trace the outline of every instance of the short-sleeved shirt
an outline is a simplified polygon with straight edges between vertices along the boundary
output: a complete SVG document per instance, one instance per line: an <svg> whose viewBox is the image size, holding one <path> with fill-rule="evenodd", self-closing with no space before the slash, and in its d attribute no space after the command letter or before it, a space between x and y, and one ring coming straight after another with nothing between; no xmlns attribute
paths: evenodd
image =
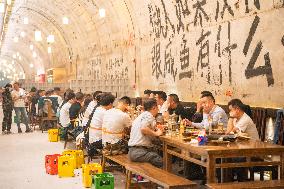
<svg viewBox="0 0 284 189"><path fill-rule="evenodd" d="M168 111L171 116L173 113L174 113L179 116L181 116L182 119L186 118L189 119L188 116L188 115L183 106L179 103L175 109L168 108Z"/></svg>
<svg viewBox="0 0 284 189"><path fill-rule="evenodd" d="M93 110L97 104L97 102L93 100L93 101L90 102L86 110L85 109L84 117L82 121L82 125L85 126L86 126L89 119L89 117L91 114Z"/></svg>
<svg viewBox="0 0 284 189"><path fill-rule="evenodd" d="M103 122L102 143L104 144L109 143L114 144L118 142L118 141L122 139L122 134L125 128L131 126L131 119L129 115L121 110L116 108L112 108L112 109L106 111L104 117Z"/></svg>
<svg viewBox="0 0 284 189"><path fill-rule="evenodd" d="M70 118L69 111L72 104L70 102L66 102L62 107L60 110L60 114L59 118L60 124L64 127L68 127L70 123Z"/></svg>
<svg viewBox="0 0 284 189"><path fill-rule="evenodd" d="M89 143L97 142L98 141L102 139L102 126L104 115L106 111L107 110L102 107L101 106L97 108L94 113L90 124L89 133Z"/></svg>
<svg viewBox="0 0 284 189"><path fill-rule="evenodd" d="M168 104L166 100L161 107L160 105L159 108L159 113L163 114L163 113L168 111Z"/></svg>
<svg viewBox="0 0 284 189"><path fill-rule="evenodd" d="M197 123L193 122L192 123L193 126L199 128L203 128L208 129L209 127L209 119L208 121L209 115L212 119L212 125L216 125L220 120L221 124L222 122L225 129L227 127L228 119L226 112L219 106L216 105L214 109L208 114L203 114L203 119L201 123Z"/></svg>
<svg viewBox="0 0 284 189"><path fill-rule="evenodd" d="M25 96L25 91L21 88L19 88L19 91L13 90L11 94L13 98L19 98L21 96ZM14 107L25 107L25 102L23 98L21 98L14 101Z"/></svg>
<svg viewBox="0 0 284 189"><path fill-rule="evenodd" d="M259 140L259 137L258 132L255 125L250 117L249 117L245 112L239 120L236 119L236 117L233 121L234 126L240 130L241 131L248 134L248 136L255 140Z"/></svg>
<svg viewBox="0 0 284 189"><path fill-rule="evenodd" d="M80 109L81 109L81 104L78 102L76 102L72 104L69 111L70 119L73 120L77 118L78 118Z"/></svg>
<svg viewBox="0 0 284 189"><path fill-rule="evenodd" d="M153 130L154 130L155 123L155 119L151 113L147 111L146 111L142 113L133 121L133 122L130 135L130 139L128 145L131 146L141 146L152 147L152 141L153 137L146 135L145 135L141 132L141 128L145 128L148 127Z"/></svg>

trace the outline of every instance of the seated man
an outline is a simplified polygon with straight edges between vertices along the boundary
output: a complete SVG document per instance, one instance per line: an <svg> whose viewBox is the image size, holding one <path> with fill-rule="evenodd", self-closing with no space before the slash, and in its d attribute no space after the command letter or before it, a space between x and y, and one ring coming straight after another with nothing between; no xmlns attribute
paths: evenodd
<svg viewBox="0 0 284 189"><path fill-rule="evenodd" d="M75 99L76 99L74 103L71 106L69 112L70 117L71 121L71 123L74 127L76 123L76 121L77 121L77 122L78 124L78 120L77 120L76 119L78 118L80 109L81 109L84 98L84 94L80 92L77 92L75 95Z"/></svg>
<svg viewBox="0 0 284 189"><path fill-rule="evenodd" d="M151 90L147 89L145 90L144 91L144 96L142 96L146 99L150 98L150 96L152 92Z"/></svg>
<svg viewBox="0 0 284 189"><path fill-rule="evenodd" d="M228 119L226 114L224 110L222 108L215 104L215 99L212 94L213 93L204 93L201 98L201 102L203 109L203 119L201 123L197 123L189 121L190 120L185 120L189 126L194 126L194 127L202 129L202 128L209 129L209 124L211 120L212 124L211 122L212 125L217 125L218 121L219 122L223 123L223 127L226 128L227 126Z"/></svg>
<svg viewBox="0 0 284 189"><path fill-rule="evenodd" d="M70 92L66 97L66 98L68 101L64 104L60 110L59 122L64 129L63 132L63 137L66 138L67 136L67 131L68 129L72 129L71 123L70 119L69 110L71 106L75 101L75 94L74 92Z"/></svg>
<svg viewBox="0 0 284 189"><path fill-rule="evenodd" d="M181 116L182 119L186 119L185 118L189 119L188 115L184 108L180 103L179 98L176 94L171 94L169 95L168 96L168 100L167 98L168 106L168 110L167 112L163 114L166 120L167 118L168 120L169 115L171 115L175 113L177 116Z"/></svg>
<svg viewBox="0 0 284 189"><path fill-rule="evenodd" d="M90 116L92 113L92 112L97 105L98 103L97 97L101 94L102 94L102 91L95 91L93 94L93 99L89 104L87 107L87 109L85 111L84 116L82 121L82 125L84 128L87 124L90 118Z"/></svg>
<svg viewBox="0 0 284 189"><path fill-rule="evenodd" d="M255 125L252 120L244 111L245 106L240 99L232 99L228 104L230 112L230 118L228 122L227 132L225 133L236 132L242 132L247 134L250 138L255 140L259 140L259 137L258 132Z"/></svg>
<svg viewBox="0 0 284 189"><path fill-rule="evenodd" d="M144 109L145 111L138 116L134 121L132 125L130 136L130 139L128 144L129 148L129 156L132 161L141 162L148 162L158 167L162 167L162 158L158 153L154 151L152 147L153 147L152 139L163 134L163 131L159 129L155 130L155 117L158 113L158 109L157 102L155 99L147 99L144 103Z"/></svg>
<svg viewBox="0 0 284 189"><path fill-rule="evenodd" d="M102 128L103 120L105 112L113 107L113 103L115 99L115 97L110 93L104 93L99 97L101 97L100 102L100 106L96 108L96 109L91 120L89 131L89 144L90 144L88 152L89 156L93 156L98 153L98 149L102 149Z"/></svg>
<svg viewBox="0 0 284 189"><path fill-rule="evenodd" d="M129 128L131 125L131 119L127 112L131 103L131 99L129 97L125 96L121 98L120 98L116 107L108 110L105 113L103 121L102 136L102 141L104 149L104 153L113 154L111 155L118 154L127 153L127 140L124 139L126 128Z"/></svg>
<svg viewBox="0 0 284 189"><path fill-rule="evenodd" d="M255 140L259 140L259 137L258 132L255 125L252 120L245 112L246 105L245 105L238 99L232 99L228 104L230 112L230 117L228 122L227 133L226 131L227 134L231 132L242 132L247 134L251 139ZM245 181L247 177L247 172L245 168L233 168L233 173L237 175L237 178L239 182L241 181ZM233 162L243 162L247 160L244 158L232 158ZM254 161L255 157L252 157L252 161Z"/></svg>
<svg viewBox="0 0 284 189"><path fill-rule="evenodd" d="M164 91L157 91L156 94L156 98L159 110L159 113L163 115L164 113L168 111L167 95L166 94Z"/></svg>
<svg viewBox="0 0 284 189"><path fill-rule="evenodd" d="M204 94L211 94L211 95L213 94L209 91L203 91L201 92L201 96L200 98L196 104L196 110L193 116L192 117L192 121L197 123L202 122L203 118L203 106L202 108L203 103L202 98Z"/></svg>

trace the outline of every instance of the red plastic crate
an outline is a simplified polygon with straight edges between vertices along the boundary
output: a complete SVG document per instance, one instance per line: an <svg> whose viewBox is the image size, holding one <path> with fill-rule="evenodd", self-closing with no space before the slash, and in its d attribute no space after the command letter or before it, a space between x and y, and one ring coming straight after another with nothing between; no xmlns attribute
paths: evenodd
<svg viewBox="0 0 284 189"><path fill-rule="evenodd" d="M54 154L52 155L46 155L45 158L45 165L46 173L51 175L55 175L58 174L58 157L62 155L60 154Z"/></svg>

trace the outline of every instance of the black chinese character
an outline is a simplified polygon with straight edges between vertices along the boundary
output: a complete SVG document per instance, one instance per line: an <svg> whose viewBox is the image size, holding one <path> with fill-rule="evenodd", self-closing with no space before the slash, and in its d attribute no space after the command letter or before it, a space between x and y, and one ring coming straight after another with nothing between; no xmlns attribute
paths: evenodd
<svg viewBox="0 0 284 189"><path fill-rule="evenodd" d="M203 14L207 22L209 19L209 18L207 14L204 10L202 6L204 6L206 4L206 0L202 0L202 2L201 2L197 0L197 1L193 6L193 8L197 8L196 9L194 20L194 26L198 25L197 24L198 19L199 17L199 22L201 27L203 26L202 21L202 14Z"/></svg>
<svg viewBox="0 0 284 189"><path fill-rule="evenodd" d="M186 78L191 78L192 76L192 71L185 71L189 66L189 48L187 46L187 40L185 39L185 35L183 35L183 42L181 46L182 48L180 52L180 56L181 70L183 72L179 73L179 80Z"/></svg>
<svg viewBox="0 0 284 189"><path fill-rule="evenodd" d="M263 41L259 41L255 49L254 50L253 54L245 71L245 75L247 79L258 76L262 75L266 75L268 86L270 86L274 84L274 81L272 69L270 62L270 58L269 53L268 51L264 56L265 64L264 66L260 66L256 68L254 67L256 62L263 47L262 42ZM247 55L251 42L257 28L259 21L260 23L260 18L257 16L256 15L252 25L250 29L249 35L246 41L243 51L244 54Z"/></svg>

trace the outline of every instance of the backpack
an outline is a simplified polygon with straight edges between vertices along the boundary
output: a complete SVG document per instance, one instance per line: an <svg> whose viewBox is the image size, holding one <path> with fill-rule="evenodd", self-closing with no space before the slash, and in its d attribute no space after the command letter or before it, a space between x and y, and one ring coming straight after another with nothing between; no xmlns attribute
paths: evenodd
<svg viewBox="0 0 284 189"><path fill-rule="evenodd" d="M64 104L68 102L67 101L63 101L62 103L57 109L56 113L56 117L59 118L60 116L60 111Z"/></svg>
<svg viewBox="0 0 284 189"><path fill-rule="evenodd" d="M89 116L88 122L87 123L85 127L84 128L84 140L85 144L89 144L89 129L91 122L93 116L96 110L99 105L96 105Z"/></svg>

